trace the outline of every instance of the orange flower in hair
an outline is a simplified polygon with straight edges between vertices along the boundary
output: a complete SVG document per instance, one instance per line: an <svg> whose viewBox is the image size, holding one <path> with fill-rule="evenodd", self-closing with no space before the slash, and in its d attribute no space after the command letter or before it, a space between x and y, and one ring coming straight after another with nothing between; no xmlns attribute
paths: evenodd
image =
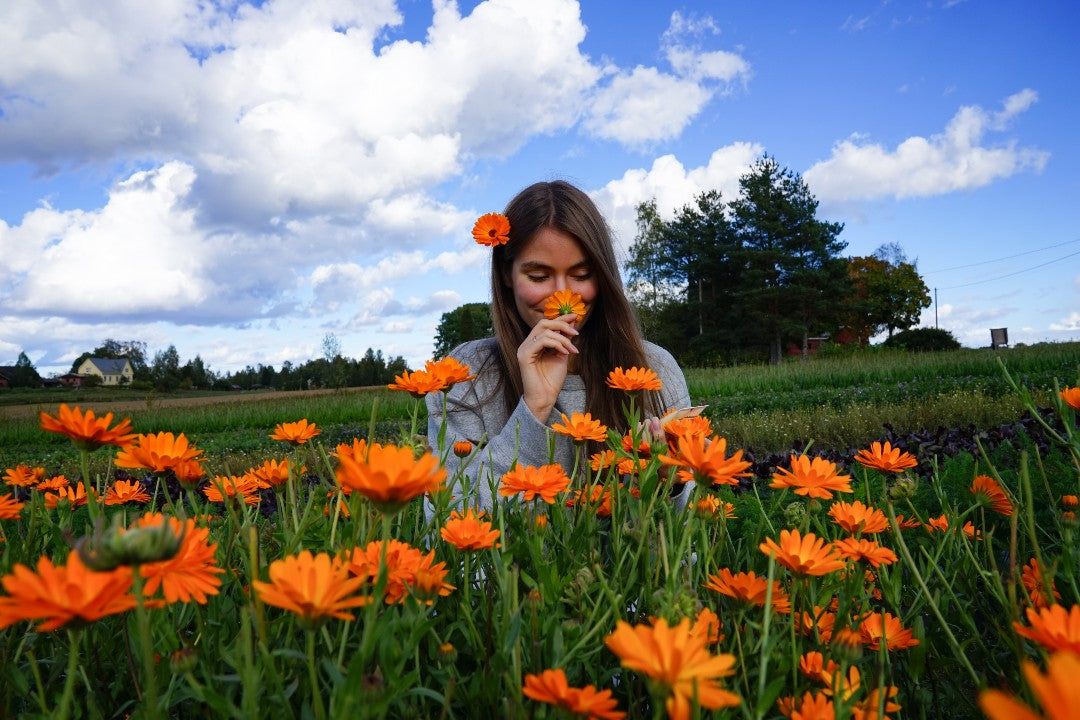
<svg viewBox="0 0 1080 720"><path fill-rule="evenodd" d="M802 534L796 529L781 531L779 543L768 537L758 548L765 554L775 556L776 561L798 574L812 576L822 575L844 568L845 562L832 545L826 545L824 540L811 533Z"/></svg>
<svg viewBox="0 0 1080 720"><path fill-rule="evenodd" d="M564 670L557 668L545 670L539 674L527 674L524 679L523 694L531 699L565 709L572 714L586 717L590 720L622 720L627 714L617 709L617 701L612 696L612 690L598 691L594 686L588 685L582 688L569 687Z"/></svg>
<svg viewBox="0 0 1080 720"><path fill-rule="evenodd" d="M274 433L268 436L272 439L284 441L294 445L301 445L321 433L314 423L309 423L307 419L302 419L295 422L286 422L276 425Z"/></svg>
<svg viewBox="0 0 1080 720"><path fill-rule="evenodd" d="M772 488L792 488L795 494L828 500L832 498L832 492L852 492L849 476L839 474L835 464L821 457L811 458L805 455L791 455L791 471L779 467L773 477Z"/></svg>
<svg viewBox="0 0 1080 720"><path fill-rule="evenodd" d="M472 234L476 242L482 245L492 247L505 244L509 241L510 224L508 219L505 215L498 213L488 213L479 217L473 227Z"/></svg>
<svg viewBox="0 0 1080 720"><path fill-rule="evenodd" d="M552 319L569 314L576 314L579 320L586 314L587 308L580 294L573 292L568 289L562 289L554 292L546 301L544 308L545 318Z"/></svg>
<svg viewBox="0 0 1080 720"><path fill-rule="evenodd" d="M520 494L526 502L538 497L548 504L554 504L556 494L564 492L570 488L571 481L560 464L550 464L539 467L517 465L511 470L503 475L500 482L499 494L508 497Z"/></svg>
<svg viewBox="0 0 1080 720"><path fill-rule="evenodd" d="M604 442L607 438L607 428L599 419L593 419L590 413L572 413L570 419L562 412L561 417L562 423L554 423L551 428L557 433L570 437L573 441L579 443L591 440L598 442Z"/></svg>
<svg viewBox="0 0 1080 720"><path fill-rule="evenodd" d="M1059 394L1062 400L1069 406L1075 410L1080 411L1080 387L1072 387L1061 390Z"/></svg>
<svg viewBox="0 0 1080 720"><path fill-rule="evenodd" d="M639 368L635 366L628 370L618 367L611 371L606 379L606 383L609 387L627 392L636 392L644 390L657 391L661 390L661 380L655 372L647 368Z"/></svg>
<svg viewBox="0 0 1080 720"><path fill-rule="evenodd" d="M15 468L5 470L5 474L3 479L6 484L16 487L27 487L35 485L44 479L45 471L44 467L31 468L25 465L20 465Z"/></svg>
<svg viewBox="0 0 1080 720"><path fill-rule="evenodd" d="M1011 516L1014 510L1014 506L1001 486L991 477L984 475L976 476L970 489L978 501L987 503L992 511L1005 516Z"/></svg>
<svg viewBox="0 0 1080 720"><path fill-rule="evenodd" d="M126 446L135 436L131 431L130 419L125 419L112 428L108 428L114 416L111 412L97 419L92 410L87 410L84 414L78 406L71 410L66 404L61 404L57 416L53 417L44 412L40 412L40 425L41 429L66 435L70 438L75 446L81 450L93 451L105 445Z"/></svg>
<svg viewBox="0 0 1080 720"><path fill-rule="evenodd" d="M865 449L856 454L855 460L866 467L875 469L885 472L899 472L905 469L917 466L917 461L912 455L897 448L893 448L890 442L881 443L873 441L869 450Z"/></svg>

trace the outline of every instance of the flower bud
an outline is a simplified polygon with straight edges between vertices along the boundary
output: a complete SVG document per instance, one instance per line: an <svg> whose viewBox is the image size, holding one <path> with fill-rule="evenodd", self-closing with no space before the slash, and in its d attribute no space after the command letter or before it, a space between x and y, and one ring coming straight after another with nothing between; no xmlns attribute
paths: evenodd
<svg viewBox="0 0 1080 720"><path fill-rule="evenodd" d="M888 488L888 495L891 500L896 501L914 496L918 487L918 480L912 476L904 475L897 478L895 482Z"/></svg>
<svg viewBox="0 0 1080 720"><path fill-rule="evenodd" d="M94 571L108 571L122 565L135 565L166 560L175 556L181 545L184 533L177 535L167 520L157 525L125 528L119 524L119 516L116 516L112 525L107 528L99 521L91 535L82 538L75 544L75 548L84 564Z"/></svg>
<svg viewBox="0 0 1080 720"><path fill-rule="evenodd" d="M785 520L789 527L800 527L807 515L807 508L802 502L796 501L788 504L783 511Z"/></svg>
<svg viewBox="0 0 1080 720"><path fill-rule="evenodd" d="M198 657L196 652L193 648L187 647L182 647L171 654L169 660L170 668L173 674L178 675L183 675L193 671L198 662Z"/></svg>

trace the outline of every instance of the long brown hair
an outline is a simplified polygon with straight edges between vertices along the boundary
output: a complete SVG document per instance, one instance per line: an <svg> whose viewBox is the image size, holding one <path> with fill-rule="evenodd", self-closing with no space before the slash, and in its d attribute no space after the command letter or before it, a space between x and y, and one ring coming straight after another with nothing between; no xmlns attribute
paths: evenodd
<svg viewBox="0 0 1080 720"><path fill-rule="evenodd" d="M513 410L524 392L516 351L531 329L518 313L509 280L515 257L540 229L548 227L567 233L579 242L597 283L597 294L590 309L591 321L583 324L576 343L580 351L578 368L586 388L586 409L610 427L626 431L626 422L622 407L627 397L623 392L611 389L604 381L614 367L647 367L647 362L640 326L624 292L609 228L595 204L583 191L564 181L536 183L524 189L509 202L504 212L510 222L509 242L493 249L491 265L492 320L499 351L497 356L503 397L508 415ZM658 393L648 393L643 397L644 415L659 415L662 410Z"/></svg>

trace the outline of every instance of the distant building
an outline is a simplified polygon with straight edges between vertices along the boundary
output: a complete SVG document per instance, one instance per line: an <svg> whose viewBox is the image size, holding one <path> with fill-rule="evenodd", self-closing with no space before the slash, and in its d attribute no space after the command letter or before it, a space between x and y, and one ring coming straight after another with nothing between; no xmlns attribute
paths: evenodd
<svg viewBox="0 0 1080 720"><path fill-rule="evenodd" d="M108 385L130 384L133 378L133 371L130 361L125 358L119 359L89 357L78 367L77 372L81 376L96 375L102 378L102 385Z"/></svg>
<svg viewBox="0 0 1080 720"><path fill-rule="evenodd" d="M14 373L15 369L14 366L0 366L0 388L6 388L10 387L15 377Z"/></svg>

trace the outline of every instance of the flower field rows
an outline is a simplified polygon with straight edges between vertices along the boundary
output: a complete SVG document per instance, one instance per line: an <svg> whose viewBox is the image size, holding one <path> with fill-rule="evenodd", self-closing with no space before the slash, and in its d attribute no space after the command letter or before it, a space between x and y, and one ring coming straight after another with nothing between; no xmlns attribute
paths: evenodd
<svg viewBox="0 0 1080 720"><path fill-rule="evenodd" d="M580 461L570 474L557 465L517 468L502 477L485 477L499 503L489 512L474 511L464 477L480 448L417 437L415 417L397 445L358 438L324 446L317 417L265 428L281 450L246 469L218 465L181 432L141 433L127 420L67 406L41 414L40 431L70 437L79 474L56 475L30 458L4 470L0 499L0 716L113 717L620 717L873 718L918 716L1067 718L1080 713L1080 592L1076 508L1080 491L1080 388L1056 395L1052 418L1031 409L1053 449L1019 450L1006 466L987 453L948 468L889 443L873 443L847 459L792 452L764 482L745 483L751 463L702 416L671 421L662 436L610 431L588 415L565 416L554 430L578 442ZM395 382L401 390L444 392L454 382L468 382L468 369L443 361ZM626 391L629 427L636 427L635 394L653 382L647 369L613 370L612 382ZM462 472L448 475L441 462L449 452L462 456ZM959 494L938 473L964 474Z"/></svg>

